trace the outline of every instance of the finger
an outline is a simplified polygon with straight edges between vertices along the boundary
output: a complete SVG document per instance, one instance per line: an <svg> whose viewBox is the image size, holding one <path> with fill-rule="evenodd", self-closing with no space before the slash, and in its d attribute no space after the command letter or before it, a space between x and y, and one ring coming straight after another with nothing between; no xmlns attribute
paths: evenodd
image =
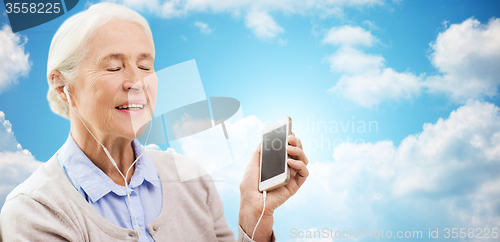
<svg viewBox="0 0 500 242"><path fill-rule="evenodd" d="M308 160L305 156L305 154L302 149L294 146L288 145L287 148L287 153L291 156L295 158L296 160L300 160L304 162L306 166L308 164Z"/></svg>
<svg viewBox="0 0 500 242"><path fill-rule="evenodd" d="M295 169L290 168L290 177L293 177L291 178L295 177L295 176L297 172Z"/></svg>
<svg viewBox="0 0 500 242"><path fill-rule="evenodd" d="M295 176L294 177L297 181L297 183L299 187L304 183L306 179L309 175L309 172L305 164L301 161L292 159L288 159L287 162L290 166L292 168L297 172Z"/></svg>
<svg viewBox="0 0 500 242"><path fill-rule="evenodd" d="M289 135L288 137L288 141L290 145L295 146L296 146L302 149L302 144L301 140L297 137L293 135Z"/></svg>
<svg viewBox="0 0 500 242"><path fill-rule="evenodd" d="M253 157L254 156L253 158L258 158L259 159L259 163L260 161L261 145L261 142L259 142L259 143L255 149L253 153Z"/></svg>
<svg viewBox="0 0 500 242"><path fill-rule="evenodd" d="M254 151L255 152L259 154L260 156L261 148L261 142L259 142L259 143Z"/></svg>
<svg viewBox="0 0 500 242"><path fill-rule="evenodd" d="M306 166L302 161L288 158L290 159L287 159L287 162L290 167L296 170L298 175L302 177L307 177L309 174L309 172Z"/></svg>
<svg viewBox="0 0 500 242"><path fill-rule="evenodd" d="M260 158L261 144L259 143L255 149L253 153L249 163L248 162L247 167L246 169L257 167L260 167Z"/></svg>
<svg viewBox="0 0 500 242"><path fill-rule="evenodd" d="M295 136L294 132L292 130L291 135Z"/></svg>

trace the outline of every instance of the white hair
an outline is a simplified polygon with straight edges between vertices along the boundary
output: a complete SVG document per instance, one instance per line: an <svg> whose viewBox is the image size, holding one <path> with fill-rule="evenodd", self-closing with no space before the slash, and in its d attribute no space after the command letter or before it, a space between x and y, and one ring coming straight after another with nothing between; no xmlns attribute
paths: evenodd
<svg viewBox="0 0 500 242"><path fill-rule="evenodd" d="M47 97L51 108L53 112L65 118L69 118L68 106L64 103L55 90L57 87L64 86L72 82L75 78L78 70L78 66L84 57L86 43L95 31L100 27L112 20L125 20L136 24L143 30L150 40L154 49L152 33L146 20L139 14L123 6L111 3L100 3L91 6L90 8L75 15L67 19L59 28L52 40L49 52L47 67L47 78L49 86ZM55 70L59 71L66 79L66 83L57 83L53 84L50 79L50 73Z"/></svg>

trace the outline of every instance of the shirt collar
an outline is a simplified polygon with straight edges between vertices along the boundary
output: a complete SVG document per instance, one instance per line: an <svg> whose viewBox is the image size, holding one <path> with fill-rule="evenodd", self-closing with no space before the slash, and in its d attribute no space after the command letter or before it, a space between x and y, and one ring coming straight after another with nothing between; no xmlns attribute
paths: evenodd
<svg viewBox="0 0 500 242"><path fill-rule="evenodd" d="M94 203L111 191L120 196L126 196L126 190L124 186L121 186L115 183L86 156L73 139L71 133L70 133L65 143L58 151L58 156L68 173L76 182L84 191ZM136 156L142 154L135 164L135 170L128 188L135 188L141 185L145 180L155 186L159 186L160 184L156 169L152 160L147 152L142 152L145 150L135 138L131 144Z"/></svg>

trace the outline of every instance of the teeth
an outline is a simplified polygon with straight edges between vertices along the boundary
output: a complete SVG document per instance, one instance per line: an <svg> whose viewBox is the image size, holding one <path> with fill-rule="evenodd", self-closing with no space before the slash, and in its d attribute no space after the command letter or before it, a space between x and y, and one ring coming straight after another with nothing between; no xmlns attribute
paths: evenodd
<svg viewBox="0 0 500 242"><path fill-rule="evenodd" d="M139 110L143 108L144 108L145 105L143 104L128 104L126 105L118 106L118 109L130 109Z"/></svg>

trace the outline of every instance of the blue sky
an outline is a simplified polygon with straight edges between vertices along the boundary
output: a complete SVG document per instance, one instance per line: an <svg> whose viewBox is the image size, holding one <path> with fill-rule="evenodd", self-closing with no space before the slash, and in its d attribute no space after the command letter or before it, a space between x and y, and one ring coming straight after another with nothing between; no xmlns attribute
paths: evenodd
<svg viewBox="0 0 500 242"><path fill-rule="evenodd" d="M302 230L329 228L342 230L361 227L377 230L423 230L425 236L428 228L462 226L500 227L500 185L500 141L498 88L500 72L493 67L500 65L500 4L496 1L335 1L329 4L311 1L311 5L303 5L300 0L269 3L262 1L231 3L216 0L196 2L161 12L159 6L165 6L163 1L138 6L134 1L117 1L139 11L150 23L156 47L155 69L159 70L195 58L207 97L226 96L240 100L247 128L257 129L288 114L295 124L317 124L326 121L329 130L336 123L339 132L295 128L295 133L302 139L311 163L311 176L299 193L277 212L275 226L278 236L284 240L299 241L290 237L290 228L295 227ZM50 42L57 28L71 15L87 8L90 3L82 1L70 12L52 21L17 34L18 55L27 57L29 64L24 68L1 68L0 93L0 110L12 129L1 133L0 153L15 152L30 151L19 156L32 162L48 160L67 138L70 122L51 112L47 100L46 64ZM238 203L235 186L219 186L226 208L228 222L235 231ZM316 143L326 140L332 142L338 138L344 142L336 146L314 148ZM358 133L358 126L375 121L379 129ZM245 163L237 163L226 169L238 175ZM3 13L0 17L1 27L10 23ZM236 178L215 174L228 182ZM3 55L1 64L14 62ZM1 37L13 39L15 35L8 34ZM23 149L13 148L19 143ZM341 125L350 125L344 131ZM4 183L13 186L15 182Z"/></svg>

